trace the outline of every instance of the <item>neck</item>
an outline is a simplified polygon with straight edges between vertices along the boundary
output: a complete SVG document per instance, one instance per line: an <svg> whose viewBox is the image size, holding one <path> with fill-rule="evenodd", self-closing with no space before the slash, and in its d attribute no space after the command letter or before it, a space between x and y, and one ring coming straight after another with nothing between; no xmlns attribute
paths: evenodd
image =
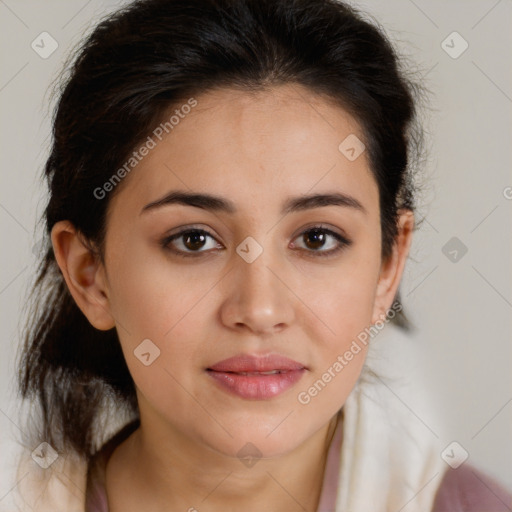
<svg viewBox="0 0 512 512"><path fill-rule="evenodd" d="M110 512L141 510L155 512L177 510L207 512L231 510L258 511L279 511L316 512L320 498L328 450L334 434L339 415L336 415L330 422L294 450L279 457L264 459L245 465L237 458L229 457L196 444L179 433L164 436L156 430L145 428L144 421L131 436L118 446L108 461L106 472L106 484Z"/></svg>

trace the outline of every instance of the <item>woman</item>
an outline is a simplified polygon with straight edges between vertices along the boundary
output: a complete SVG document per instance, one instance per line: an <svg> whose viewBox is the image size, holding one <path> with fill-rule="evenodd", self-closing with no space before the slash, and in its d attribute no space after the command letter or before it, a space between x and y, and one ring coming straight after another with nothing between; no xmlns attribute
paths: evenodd
<svg viewBox="0 0 512 512"><path fill-rule="evenodd" d="M366 361L374 333L391 321L405 327L398 291L414 230L413 168L421 146L421 131L415 118L419 87L405 77L394 50L383 34L353 9L337 1L259 0L146 0L133 3L101 23L81 48L61 95L54 120L53 145L45 170L51 191L45 217L49 244L40 270L33 319L27 330L20 381L23 397L35 397L42 413L37 433L40 444L20 465L22 503L36 510L138 511L183 510L348 510L504 510L509 497L496 484L465 465L449 471L429 439L408 416L395 411L382 394L385 384Z"/></svg>

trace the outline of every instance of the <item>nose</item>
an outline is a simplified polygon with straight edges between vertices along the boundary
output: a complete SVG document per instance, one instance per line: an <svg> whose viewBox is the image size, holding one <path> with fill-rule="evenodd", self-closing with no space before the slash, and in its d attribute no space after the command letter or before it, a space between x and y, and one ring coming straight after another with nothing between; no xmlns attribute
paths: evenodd
<svg viewBox="0 0 512 512"><path fill-rule="evenodd" d="M258 335L278 333L291 325L294 319L294 303L295 297L287 280L283 267L276 263L277 259L271 257L270 250L264 250L257 259L250 263L235 254L235 267L229 273L227 277L229 281L226 286L227 296L221 307L221 319L225 326L238 331L247 331Z"/></svg>

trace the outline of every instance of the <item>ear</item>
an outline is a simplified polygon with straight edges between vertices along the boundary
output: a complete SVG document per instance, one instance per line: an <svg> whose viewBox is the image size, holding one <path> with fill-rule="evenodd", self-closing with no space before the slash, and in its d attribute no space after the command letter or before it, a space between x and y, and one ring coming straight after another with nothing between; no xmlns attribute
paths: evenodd
<svg viewBox="0 0 512 512"><path fill-rule="evenodd" d="M372 319L372 324L385 318L386 313L391 307L399 286L412 241L414 225L414 215L412 211L407 209L400 210L398 225L398 231L392 253L388 259L382 263L374 304Z"/></svg>
<svg viewBox="0 0 512 512"><path fill-rule="evenodd" d="M104 268L98 256L84 243L83 239L70 221L58 221L52 229L51 239L56 259L70 292L78 306L93 326L101 330L107 330L115 327L115 322L110 310L107 282Z"/></svg>

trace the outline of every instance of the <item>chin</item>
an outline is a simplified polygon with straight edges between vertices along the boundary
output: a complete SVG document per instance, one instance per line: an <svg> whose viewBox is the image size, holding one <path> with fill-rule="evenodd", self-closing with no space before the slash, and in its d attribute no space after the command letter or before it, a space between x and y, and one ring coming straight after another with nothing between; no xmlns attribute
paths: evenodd
<svg viewBox="0 0 512 512"><path fill-rule="evenodd" d="M290 421L293 414L289 418L280 423L286 415L281 415L278 421L264 421L258 422L255 417L249 425L242 427L240 425L227 427L228 432L232 435L216 435L214 439L207 435L205 439L212 449L227 456L241 459L245 457L252 458L271 458L283 456L292 451L307 440L316 431L314 427L309 428L304 422Z"/></svg>

